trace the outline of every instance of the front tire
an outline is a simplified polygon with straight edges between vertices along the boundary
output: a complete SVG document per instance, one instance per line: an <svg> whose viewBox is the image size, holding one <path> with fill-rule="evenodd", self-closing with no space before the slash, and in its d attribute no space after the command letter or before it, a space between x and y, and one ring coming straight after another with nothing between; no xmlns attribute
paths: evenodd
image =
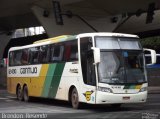
<svg viewBox="0 0 160 119"><path fill-rule="evenodd" d="M75 87L72 91L71 96L71 102L72 106L74 109L78 109L80 106L78 93L76 88Z"/></svg>

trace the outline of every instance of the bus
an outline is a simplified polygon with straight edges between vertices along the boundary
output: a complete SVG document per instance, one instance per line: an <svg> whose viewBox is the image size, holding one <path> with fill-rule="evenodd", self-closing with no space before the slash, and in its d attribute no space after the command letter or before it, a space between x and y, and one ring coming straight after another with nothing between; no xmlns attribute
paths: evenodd
<svg viewBox="0 0 160 119"><path fill-rule="evenodd" d="M152 69L159 69L160 67L160 54L156 54L156 63L154 64L148 65L147 64L147 68ZM150 64L149 63L151 62L151 55L149 54L145 54L146 63Z"/></svg>
<svg viewBox="0 0 160 119"><path fill-rule="evenodd" d="M17 99L21 101L29 101L30 97L37 97L48 98L67 101L71 103L72 107L76 109L80 107L81 103L96 104L109 104L118 107L122 104L129 103L142 103L146 102L147 96L147 86L148 88L146 67L143 49L139 41L139 37L135 35L128 34L112 33L82 33L84 34L72 35L64 35L52 38L42 40L34 42L33 44L19 47L13 47L9 49L8 55L7 78L7 89L9 93L17 95ZM154 58L156 54L152 53L153 57L152 63L155 63Z"/></svg>

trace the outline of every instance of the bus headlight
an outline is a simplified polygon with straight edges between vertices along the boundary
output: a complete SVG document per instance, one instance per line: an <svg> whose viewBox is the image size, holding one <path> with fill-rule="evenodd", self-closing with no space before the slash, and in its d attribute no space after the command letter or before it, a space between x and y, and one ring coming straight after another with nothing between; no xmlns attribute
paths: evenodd
<svg viewBox="0 0 160 119"><path fill-rule="evenodd" d="M139 92L142 92L147 91L147 87L142 87Z"/></svg>
<svg viewBox="0 0 160 119"><path fill-rule="evenodd" d="M113 92L110 88L102 87L98 86L98 91L106 92L110 93L114 93Z"/></svg>

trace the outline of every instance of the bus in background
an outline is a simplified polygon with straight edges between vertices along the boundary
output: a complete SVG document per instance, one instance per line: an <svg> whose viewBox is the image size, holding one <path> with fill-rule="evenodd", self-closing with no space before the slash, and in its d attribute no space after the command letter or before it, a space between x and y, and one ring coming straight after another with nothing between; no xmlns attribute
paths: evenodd
<svg viewBox="0 0 160 119"><path fill-rule="evenodd" d="M147 89L148 85L147 80L147 75L145 62L144 53L143 49L139 41L139 37L135 35L115 33L83 33L85 34L71 35L66 35L38 41L33 44L25 46L19 47L14 47L9 49L8 56L9 61L7 69L7 80L8 92L17 95L18 100L29 101L29 96L38 97L50 98L67 101L71 102L73 108L79 108L81 103L98 104L110 104L117 107L122 104L129 103L141 103L146 102L147 96ZM155 53L149 51L153 60L152 60L151 64L155 63L154 56L155 58Z"/></svg>
<svg viewBox="0 0 160 119"><path fill-rule="evenodd" d="M0 67L7 67L7 58L2 58L4 59L0 59Z"/></svg>
<svg viewBox="0 0 160 119"><path fill-rule="evenodd" d="M145 54L146 63L150 64L149 66L148 64L147 67L148 68L160 68L160 54L156 54L156 63L155 64L151 64L150 63L151 61L151 55L149 54Z"/></svg>

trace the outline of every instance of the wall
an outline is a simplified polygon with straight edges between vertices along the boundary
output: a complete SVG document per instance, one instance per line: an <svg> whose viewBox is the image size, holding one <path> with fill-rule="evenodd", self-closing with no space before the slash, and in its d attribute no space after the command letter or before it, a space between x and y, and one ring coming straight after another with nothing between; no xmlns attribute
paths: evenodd
<svg viewBox="0 0 160 119"><path fill-rule="evenodd" d="M0 35L0 60L3 56L3 55L5 48L10 40L11 38L11 36L4 35Z"/></svg>
<svg viewBox="0 0 160 119"><path fill-rule="evenodd" d="M7 82L6 78L7 80L6 68L4 68L0 67L0 89L6 89Z"/></svg>
<svg viewBox="0 0 160 119"><path fill-rule="evenodd" d="M160 86L160 68L154 68L152 69L147 69L148 73L148 80L149 86Z"/></svg>

